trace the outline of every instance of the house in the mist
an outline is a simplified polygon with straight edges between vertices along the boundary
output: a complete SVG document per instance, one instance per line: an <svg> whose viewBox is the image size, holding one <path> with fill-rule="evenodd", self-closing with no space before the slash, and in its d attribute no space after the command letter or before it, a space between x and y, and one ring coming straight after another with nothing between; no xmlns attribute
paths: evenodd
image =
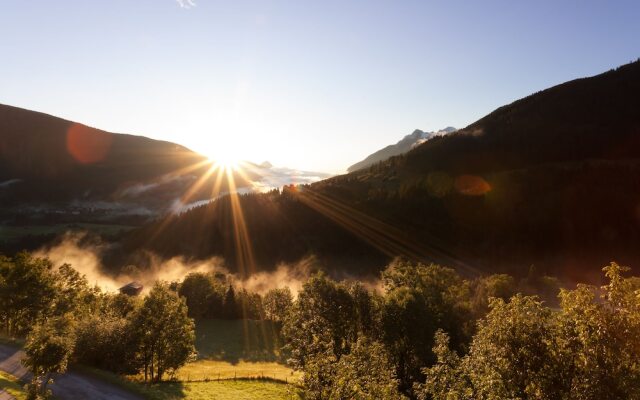
<svg viewBox="0 0 640 400"><path fill-rule="evenodd" d="M119 290L120 293L130 296L136 296L140 294L143 289L143 285L138 282L134 281L133 281L122 287Z"/></svg>

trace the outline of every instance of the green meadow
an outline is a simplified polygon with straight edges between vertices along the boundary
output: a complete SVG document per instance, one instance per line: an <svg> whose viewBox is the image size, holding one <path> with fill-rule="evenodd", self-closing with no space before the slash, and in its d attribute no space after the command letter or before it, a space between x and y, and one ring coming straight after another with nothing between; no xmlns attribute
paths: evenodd
<svg viewBox="0 0 640 400"><path fill-rule="evenodd" d="M295 372L284 364L279 350L282 343L276 326L268 321L240 320L201 320L196 325L196 347L198 354L197 359L178 370L174 381L150 385L139 383L140 377L130 377L130 382L119 382L149 399L156 400L168 400L231 399L246 400L269 399L300 399L295 383L300 379L300 372Z"/></svg>

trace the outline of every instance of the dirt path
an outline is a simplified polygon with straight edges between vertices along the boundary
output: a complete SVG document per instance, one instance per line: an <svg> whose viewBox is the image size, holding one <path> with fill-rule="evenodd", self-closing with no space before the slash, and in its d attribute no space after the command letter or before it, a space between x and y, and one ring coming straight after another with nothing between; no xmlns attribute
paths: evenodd
<svg viewBox="0 0 640 400"><path fill-rule="evenodd" d="M50 387L56 397L62 400L142 400L142 398L110 384L85 375L74 372L68 372L64 374L54 377L54 382ZM4 345L0 345L0 369L25 381L30 380L30 374L22 365L20 361L24 356L24 352L16 348Z"/></svg>

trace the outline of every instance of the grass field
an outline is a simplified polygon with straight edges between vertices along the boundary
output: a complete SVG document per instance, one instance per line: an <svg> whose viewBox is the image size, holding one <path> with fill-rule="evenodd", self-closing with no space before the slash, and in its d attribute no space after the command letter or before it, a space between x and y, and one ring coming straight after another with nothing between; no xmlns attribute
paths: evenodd
<svg viewBox="0 0 640 400"><path fill-rule="evenodd" d="M204 320L196 323L196 348L198 352L198 359L180 369L177 373L174 381L150 385L146 385L140 382L141 376L131 377L127 380L106 372L93 370L91 373L135 392L150 400L184 400L218 399L223 400L300 399L295 383L300 379L301 374L292 370L280 361L281 340L274 325L270 322L247 320Z"/></svg>
<svg viewBox="0 0 640 400"><path fill-rule="evenodd" d="M149 386L144 389L147 397L152 400L176 400L180 399L191 400L203 400L207 399L224 400L256 400L261 399L286 400L301 399L295 387L281 383L255 380L221 380L223 381L201 382L169 382Z"/></svg>
<svg viewBox="0 0 640 400"><path fill-rule="evenodd" d="M279 350L282 344L276 327L271 321L241 320L203 320L196 323L196 347L199 358L221 360L235 363L241 360L248 361L278 361L280 355Z"/></svg>
<svg viewBox="0 0 640 400"><path fill-rule="evenodd" d="M26 393L23 388L21 383L14 377L1 371L0 372L0 394L4 391L15 398L17 400L26 400Z"/></svg>
<svg viewBox="0 0 640 400"><path fill-rule="evenodd" d="M252 379L231 379L216 381L191 382L169 381L156 384L145 384L136 380L127 379L110 372L87 367L77 367L73 368L79 372L89 375L123 388L148 400L198 400L202 399L223 400L237 399L242 400L297 400L301 398L298 389L293 385L275 381Z"/></svg>
<svg viewBox="0 0 640 400"><path fill-rule="evenodd" d="M269 321L241 320L203 320L196 323L196 348L198 352L198 360L189 364L178 371L177 376L178 380L189 381L211 379L248 378L263 377L288 382L297 381L301 375L284 365L279 351L282 344L276 325Z"/></svg>
<svg viewBox="0 0 640 400"><path fill-rule="evenodd" d="M241 378L267 378L289 383L298 381L302 375L298 372L295 372L286 366L275 362L251 362L241 361L235 364L232 364L226 361L208 360L199 360L185 366L178 371L176 378L181 381L196 381Z"/></svg>

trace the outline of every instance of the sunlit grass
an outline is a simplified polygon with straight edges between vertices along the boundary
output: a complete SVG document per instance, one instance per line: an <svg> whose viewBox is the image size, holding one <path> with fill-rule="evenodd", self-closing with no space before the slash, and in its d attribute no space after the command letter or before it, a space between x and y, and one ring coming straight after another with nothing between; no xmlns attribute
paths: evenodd
<svg viewBox="0 0 640 400"><path fill-rule="evenodd" d="M226 380L218 382L217 381L207 382L192 382L188 383L178 382L169 382L145 386L141 385L140 393L146 398L152 400L176 400L180 399L189 400L207 400L211 399L222 400L261 400L265 399L282 400L296 400L301 398L298 393L298 389L291 385L287 385L282 383L251 380Z"/></svg>
<svg viewBox="0 0 640 400"><path fill-rule="evenodd" d="M26 400L26 393L18 379L0 370L0 395L3 390L17 400ZM1 394L0 398L2 398Z"/></svg>
<svg viewBox="0 0 640 400"><path fill-rule="evenodd" d="M229 400L245 400L268 399L281 400L290 399L299 399L300 397L294 387L280 383L242 380L236 381L206 382L193 382L184 385L184 399L191 400L206 400L210 399Z"/></svg>
<svg viewBox="0 0 640 400"><path fill-rule="evenodd" d="M299 381L302 373L296 372L284 365L274 362L251 362L241 361L235 364L226 361L206 360L199 360L185 366L178 371L176 378L181 381L197 381L240 378L267 378L290 383Z"/></svg>
<svg viewBox="0 0 640 400"><path fill-rule="evenodd" d="M299 390L295 385L268 380L248 379L235 379L194 382L168 381L155 384L145 384L137 380L131 380L106 371L86 367L76 368L84 373L115 385L149 400L178 400L182 399L189 400L211 399L228 400L260 400L264 399L285 400L295 400L300 399Z"/></svg>

